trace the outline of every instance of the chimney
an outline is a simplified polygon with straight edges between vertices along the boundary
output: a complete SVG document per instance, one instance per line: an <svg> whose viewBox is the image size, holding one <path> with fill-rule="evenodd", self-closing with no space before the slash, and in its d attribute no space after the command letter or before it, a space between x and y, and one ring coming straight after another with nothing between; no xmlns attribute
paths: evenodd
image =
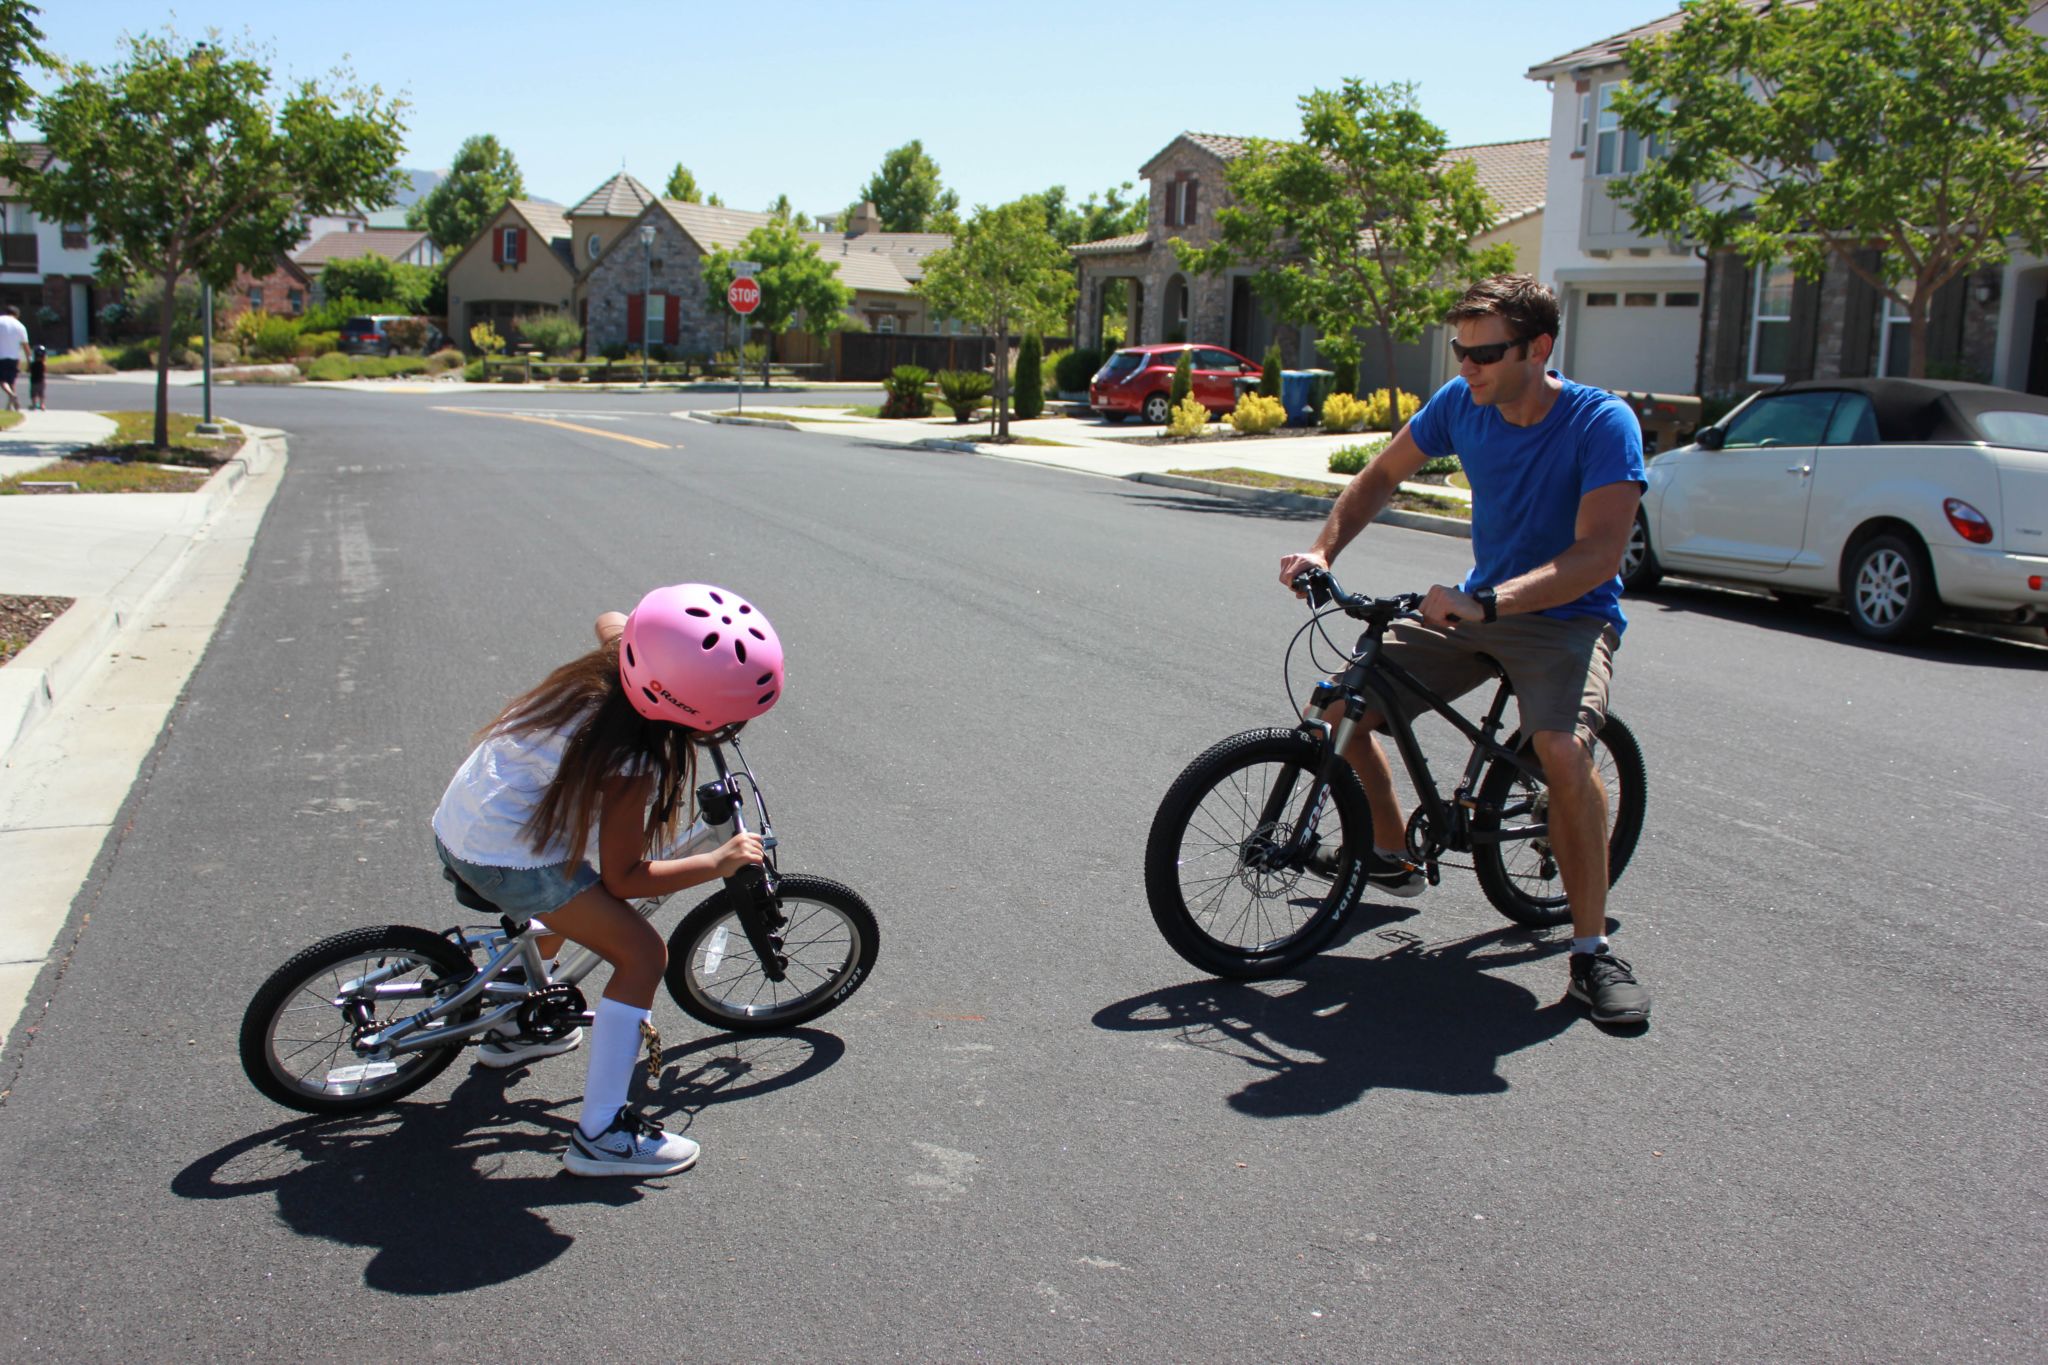
<svg viewBox="0 0 2048 1365"><path fill-rule="evenodd" d="M881 226L877 209L873 201L864 201L850 213L846 232L846 236L856 236L879 230Z"/></svg>

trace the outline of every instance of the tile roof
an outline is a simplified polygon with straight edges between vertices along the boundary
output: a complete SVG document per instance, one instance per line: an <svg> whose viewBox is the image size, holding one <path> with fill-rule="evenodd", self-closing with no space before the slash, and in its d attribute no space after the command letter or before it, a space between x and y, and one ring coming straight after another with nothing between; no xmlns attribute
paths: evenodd
<svg viewBox="0 0 2048 1365"><path fill-rule="evenodd" d="M776 215L686 202L665 197L658 200L663 210L706 251L735 248L754 229L776 221Z"/></svg>
<svg viewBox="0 0 2048 1365"><path fill-rule="evenodd" d="M337 259L356 259L372 253L395 259L414 249L427 234L423 231L410 229L370 229L363 231L339 231L327 233L292 255L291 259L302 266L317 268Z"/></svg>
<svg viewBox="0 0 2048 1365"><path fill-rule="evenodd" d="M568 217L589 216L634 217L657 196L644 184L622 170L603 183L567 212Z"/></svg>
<svg viewBox="0 0 2048 1365"><path fill-rule="evenodd" d="M804 232L799 235L835 266L842 281L857 289L906 294L922 273L922 261L933 252L951 246L950 235L939 233L870 233L849 237L836 233ZM665 198L658 201L663 211L706 251L737 249L754 229L779 221L774 214L687 203Z"/></svg>
<svg viewBox="0 0 2048 1365"><path fill-rule="evenodd" d="M14 144L24 157L39 169L48 164L50 153L46 144L29 142ZM23 198L21 189L12 180L0 176L0 197L9 198Z"/></svg>
<svg viewBox="0 0 2048 1365"><path fill-rule="evenodd" d="M935 252L947 249L953 244L949 233L903 233L871 232L849 237L838 233L806 232L803 238L817 247L822 255L830 259L849 259L863 255L883 256L906 283L913 283L922 277L925 259Z"/></svg>
<svg viewBox="0 0 2048 1365"><path fill-rule="evenodd" d="M1148 249L1150 244L1149 231L1142 231L1112 238L1077 244L1068 248L1071 254L1084 255L1107 254Z"/></svg>
<svg viewBox="0 0 2048 1365"><path fill-rule="evenodd" d="M529 200L514 200L510 202L549 243L565 250L573 240L573 230L560 205L545 201Z"/></svg>
<svg viewBox="0 0 2048 1365"><path fill-rule="evenodd" d="M1621 62L1630 43L1637 40L1654 37L1679 28L1686 16L1682 11L1671 13L1660 18L1530 67L1526 74L1531 80L1545 80L1575 69L1612 65ZM1742 0L1752 9L1762 8L1774 0Z"/></svg>
<svg viewBox="0 0 2048 1365"><path fill-rule="evenodd" d="M1472 162L1478 179L1499 205L1502 213L1495 226L1501 226L1544 208L1546 198L1549 148L1548 138L1450 148L1446 159Z"/></svg>

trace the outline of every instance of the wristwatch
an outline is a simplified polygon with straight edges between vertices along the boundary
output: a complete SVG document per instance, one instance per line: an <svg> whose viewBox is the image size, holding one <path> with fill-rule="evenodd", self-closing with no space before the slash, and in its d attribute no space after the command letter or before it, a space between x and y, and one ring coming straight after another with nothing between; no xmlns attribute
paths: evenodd
<svg viewBox="0 0 2048 1365"><path fill-rule="evenodd" d="M1470 593L1471 598L1483 609L1483 623L1494 623L1498 618L1496 592L1493 587L1483 587Z"/></svg>

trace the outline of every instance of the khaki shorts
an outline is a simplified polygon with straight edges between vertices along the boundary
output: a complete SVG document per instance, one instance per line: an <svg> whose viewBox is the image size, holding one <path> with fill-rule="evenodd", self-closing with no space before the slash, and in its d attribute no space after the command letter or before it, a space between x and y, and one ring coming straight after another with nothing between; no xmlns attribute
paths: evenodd
<svg viewBox="0 0 2048 1365"><path fill-rule="evenodd" d="M1492 623L1462 623L1445 631L1403 620L1391 624L1384 640L1382 656L1398 664L1447 700L1454 699L1493 679L1489 657L1508 675L1520 712L1520 728L1525 737L1541 731L1573 732L1587 744L1605 723L1614 650L1619 636L1603 617L1558 618L1532 614L1506 618ZM1428 708L1407 688L1393 689L1405 718L1411 720Z"/></svg>

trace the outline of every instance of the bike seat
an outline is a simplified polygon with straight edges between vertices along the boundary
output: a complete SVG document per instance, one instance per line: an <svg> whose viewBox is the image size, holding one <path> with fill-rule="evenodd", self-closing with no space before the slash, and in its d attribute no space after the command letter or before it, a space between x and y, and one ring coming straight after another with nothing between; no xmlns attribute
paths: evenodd
<svg viewBox="0 0 2048 1365"><path fill-rule="evenodd" d="M463 880L451 869L444 866L442 876L453 885L455 897L459 904L478 911L494 915L503 915L501 909Z"/></svg>

